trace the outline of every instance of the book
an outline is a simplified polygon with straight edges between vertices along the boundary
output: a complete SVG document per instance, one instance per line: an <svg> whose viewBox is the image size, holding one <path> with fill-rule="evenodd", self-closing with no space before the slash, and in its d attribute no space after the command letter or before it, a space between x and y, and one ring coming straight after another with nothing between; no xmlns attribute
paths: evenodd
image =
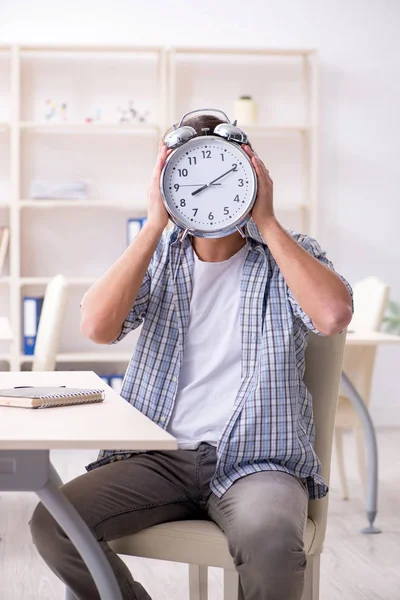
<svg viewBox="0 0 400 600"><path fill-rule="evenodd" d="M0 406L6 406L28 408L43 408L100 402L104 400L105 394L104 390L98 389L88 389L72 388L63 386L59 387L35 387L24 386L13 388L0 390Z"/></svg>
<svg viewBox="0 0 400 600"><path fill-rule="evenodd" d="M30 197L33 199L50 199L83 200L87 199L87 185L85 181L73 180L69 181L53 182L41 180L34 180L31 185L30 192Z"/></svg>
<svg viewBox="0 0 400 600"><path fill-rule="evenodd" d="M128 219L127 224L127 245L129 246L136 237L147 220L147 216L146 218L132 218Z"/></svg>
<svg viewBox="0 0 400 600"><path fill-rule="evenodd" d="M10 231L8 227L0 228L0 276L2 275L9 245Z"/></svg>
<svg viewBox="0 0 400 600"><path fill-rule="evenodd" d="M109 385L113 390L119 394L120 394L124 377L125 376L117 374L115 375L110 375L109 378Z"/></svg>
<svg viewBox="0 0 400 600"><path fill-rule="evenodd" d="M35 349L36 339L44 297L24 297L23 302L23 349L25 355L33 355Z"/></svg>

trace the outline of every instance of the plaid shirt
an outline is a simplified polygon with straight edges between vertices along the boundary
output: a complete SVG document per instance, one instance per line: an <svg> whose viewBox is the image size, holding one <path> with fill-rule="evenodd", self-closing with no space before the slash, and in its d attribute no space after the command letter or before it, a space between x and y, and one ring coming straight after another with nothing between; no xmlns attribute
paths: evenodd
<svg viewBox="0 0 400 600"><path fill-rule="evenodd" d="M282 471L307 480L310 498L322 498L328 489L320 473L321 466L313 447L315 437L311 396L304 383L305 357L309 330L318 333L311 320L298 305L274 259L254 223L250 221L247 227L247 252L241 281L240 314L240 325L242 336L241 382L230 416L218 442L216 471L210 485L213 492L220 498L237 479L256 472L269 470ZM139 339L125 376L121 393L126 400L164 429L168 426L174 407L190 315L191 284L194 263L192 246L189 237L180 242L179 229L175 229L163 236L152 259L133 307L125 320L121 334L114 343L143 323ZM333 269L332 264L315 240L305 235L289 232L298 243L321 262ZM129 458L135 451L106 451L102 450L97 461L87 466L89 470L113 461Z"/></svg>

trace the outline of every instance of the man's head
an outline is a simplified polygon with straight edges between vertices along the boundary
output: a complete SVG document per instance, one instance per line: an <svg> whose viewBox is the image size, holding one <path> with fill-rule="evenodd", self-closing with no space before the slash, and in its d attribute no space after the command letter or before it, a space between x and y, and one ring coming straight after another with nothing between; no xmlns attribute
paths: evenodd
<svg viewBox="0 0 400 600"><path fill-rule="evenodd" d="M193 115L189 115L182 123L183 126L189 126L193 128L199 136L204 134L203 129L209 129L208 135L212 135L214 130L216 126L222 123L225 123L226 121L208 112L203 113L198 113ZM172 131L172 127L164 134L164 139ZM248 144L251 148L251 144L248 140Z"/></svg>

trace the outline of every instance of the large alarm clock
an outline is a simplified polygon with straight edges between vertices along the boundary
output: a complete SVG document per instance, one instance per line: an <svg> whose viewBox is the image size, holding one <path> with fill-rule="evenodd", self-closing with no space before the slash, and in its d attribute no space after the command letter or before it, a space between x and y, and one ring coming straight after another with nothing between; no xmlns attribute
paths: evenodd
<svg viewBox="0 0 400 600"><path fill-rule="evenodd" d="M167 146L174 149L168 158L161 174L160 187L163 200L172 221L187 233L198 237L213 238L226 236L238 230L242 233L242 228L247 221L256 198L257 190L257 178L249 157L240 146L247 141L247 135L243 130L236 126L236 122L230 123L228 117L223 113L227 122L219 124L211 134L205 129L200 136L192 127L182 125L184 118L190 113L186 113L165 140Z"/></svg>

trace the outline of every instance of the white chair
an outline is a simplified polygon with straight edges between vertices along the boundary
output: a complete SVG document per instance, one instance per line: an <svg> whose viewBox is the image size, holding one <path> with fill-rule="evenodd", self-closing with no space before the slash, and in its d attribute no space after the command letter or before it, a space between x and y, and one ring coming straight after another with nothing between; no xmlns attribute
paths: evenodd
<svg viewBox="0 0 400 600"><path fill-rule="evenodd" d="M217 525L209 521L180 521L158 525L147 529L137 534L114 541L110 545L119 554L158 559L189 564L190 600L207 600L207 566L224 568L224 600L237 600L239 592L238 578L225 536ZM316 429L316 451L321 460L325 479L329 481L334 424L345 338L345 334L326 338L310 334L310 341L306 355L306 368L305 381L313 396L313 404ZM326 529L328 498L316 501L310 501L305 536L305 547L308 557L305 586L303 600L319 600L320 555Z"/></svg>
<svg viewBox="0 0 400 600"><path fill-rule="evenodd" d="M355 311L349 329L356 332L379 331L387 307L389 296L389 286L375 277L369 277L360 281L353 286ZM365 443L363 430L359 418L350 401L344 394L340 393L336 415L335 430L335 443L338 466L343 498L347 500L349 496L345 468L345 462L343 450L343 434L345 430L352 430L355 434L357 450L357 461L361 480L365 490L366 480ZM368 407L370 399L372 381L376 352L376 347L346 347L344 355L344 370Z"/></svg>
<svg viewBox="0 0 400 600"><path fill-rule="evenodd" d="M56 275L47 285L37 333L32 370L35 371L51 371L55 369L57 352L66 308L68 283L66 279L61 275Z"/></svg>

